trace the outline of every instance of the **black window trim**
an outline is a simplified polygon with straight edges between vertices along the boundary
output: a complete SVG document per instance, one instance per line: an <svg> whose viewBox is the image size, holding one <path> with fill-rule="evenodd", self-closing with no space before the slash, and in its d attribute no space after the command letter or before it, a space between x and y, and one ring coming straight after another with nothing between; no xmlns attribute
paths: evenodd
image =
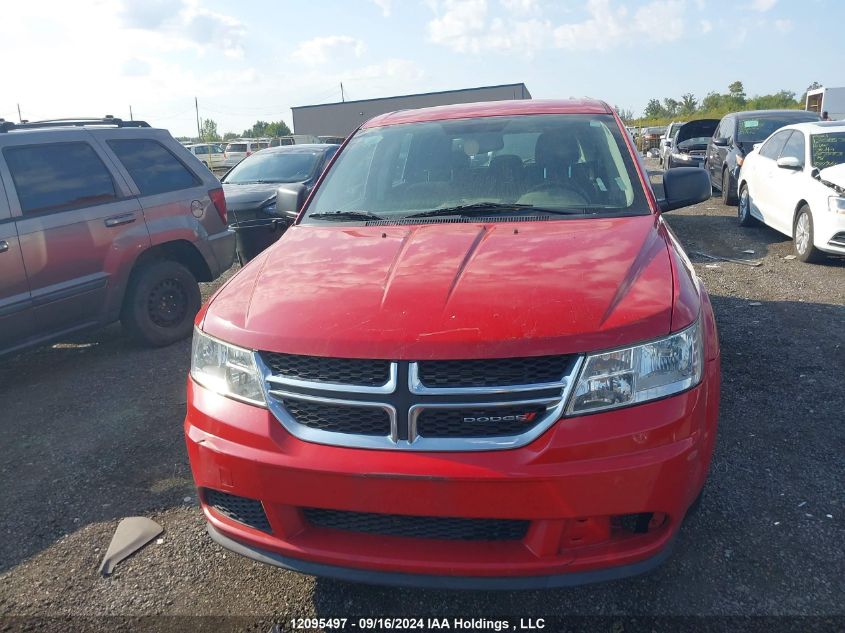
<svg viewBox="0 0 845 633"><path fill-rule="evenodd" d="M10 174L20 217L15 217L13 213L10 219L20 221L32 218L62 213L116 203L130 199L134 197L124 195L115 178L115 174L108 167L94 144L84 139L75 140L22 144L14 144L5 146L2 150L3 156ZM18 191L19 186L7 157L7 150L11 150L23 148L77 144L87 144L94 151L94 155L100 162L111 180L115 195L113 199L96 202L84 202L76 204L68 204L56 206L44 207L34 210L24 210Z"/></svg>
<svg viewBox="0 0 845 633"><path fill-rule="evenodd" d="M104 139L106 144L115 157L119 164L125 171L138 193L135 197L140 198L144 198L153 196L164 195L176 192L189 190L203 185L203 181L196 172L192 169L165 145L155 138L149 137L131 137L125 138L114 137ZM166 151L178 162L183 166L194 179L194 184L191 186L150 194L144 194L136 182L129 169L111 145L111 141L148 141L156 143Z"/></svg>

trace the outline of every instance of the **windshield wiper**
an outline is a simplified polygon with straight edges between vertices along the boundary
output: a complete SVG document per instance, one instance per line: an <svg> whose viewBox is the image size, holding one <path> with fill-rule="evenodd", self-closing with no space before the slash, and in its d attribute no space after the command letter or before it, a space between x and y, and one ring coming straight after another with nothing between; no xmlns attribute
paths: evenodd
<svg viewBox="0 0 845 633"><path fill-rule="evenodd" d="M484 202L430 210L403 216L405 218L415 218L457 215L469 217L486 215L491 211L522 211L529 209L533 212L561 215L586 214L588 210L584 208L570 209L558 209L539 207L529 204L504 203Z"/></svg>
<svg viewBox="0 0 845 633"><path fill-rule="evenodd" d="M446 207L419 212L403 216L405 218L412 218L433 217L447 215L463 215L470 216L487 214L490 211L505 211L503 210L518 211L533 207L535 205L508 203L482 202Z"/></svg>
<svg viewBox="0 0 845 633"><path fill-rule="evenodd" d="M307 216L306 219L329 220L356 220L379 221L385 220L385 218L366 211L351 210L345 211L338 211L315 213Z"/></svg>

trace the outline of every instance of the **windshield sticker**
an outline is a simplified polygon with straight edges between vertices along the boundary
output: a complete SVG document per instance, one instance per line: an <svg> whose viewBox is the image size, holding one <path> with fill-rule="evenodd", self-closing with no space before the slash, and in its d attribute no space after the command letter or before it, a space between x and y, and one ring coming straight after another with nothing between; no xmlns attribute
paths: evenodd
<svg viewBox="0 0 845 633"><path fill-rule="evenodd" d="M744 120L746 121L742 121L742 127L745 129L751 128L755 128L759 126L759 121L757 120Z"/></svg>

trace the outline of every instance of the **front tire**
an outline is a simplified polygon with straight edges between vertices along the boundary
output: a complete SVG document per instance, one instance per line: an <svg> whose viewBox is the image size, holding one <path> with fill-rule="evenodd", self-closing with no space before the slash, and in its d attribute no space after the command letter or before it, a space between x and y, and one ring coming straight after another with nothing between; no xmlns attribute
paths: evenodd
<svg viewBox="0 0 845 633"><path fill-rule="evenodd" d="M822 257L821 252L816 249L814 245L814 236L812 214L809 206L805 204L799 210L794 222L793 237L793 241L795 253L798 259L804 262L810 263L819 261Z"/></svg>
<svg viewBox="0 0 845 633"><path fill-rule="evenodd" d="M154 347L166 346L189 336L192 331L194 319L201 305L201 295L196 278L184 265L171 260L159 260L143 264L132 273L124 300L121 321L124 327L132 338L144 345Z"/></svg>
<svg viewBox="0 0 845 633"><path fill-rule="evenodd" d="M739 225L745 227L750 227L758 225L758 221L755 217L751 215L751 206L752 202L747 184L743 183L739 193L738 210L738 217Z"/></svg>
<svg viewBox="0 0 845 633"><path fill-rule="evenodd" d="M737 204L737 198L733 191L735 185L732 181L732 177L728 169L724 168L722 172L721 193L723 204L730 206Z"/></svg>

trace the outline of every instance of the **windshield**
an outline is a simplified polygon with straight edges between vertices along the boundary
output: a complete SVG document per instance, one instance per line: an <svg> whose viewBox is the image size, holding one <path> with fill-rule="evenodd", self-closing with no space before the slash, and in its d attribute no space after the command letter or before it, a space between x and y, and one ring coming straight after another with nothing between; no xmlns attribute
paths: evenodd
<svg viewBox="0 0 845 633"><path fill-rule="evenodd" d="M678 148L685 148L700 145L706 146L709 142L711 137L699 137L686 139L678 143Z"/></svg>
<svg viewBox="0 0 845 633"><path fill-rule="evenodd" d="M814 134L810 136L811 142L811 164L815 167L822 169L836 165L845 164L845 132L835 132L837 133Z"/></svg>
<svg viewBox="0 0 845 633"><path fill-rule="evenodd" d="M241 184L261 182L288 183L308 181L314 170L319 158L319 153L305 153L277 152L273 151L252 155L241 162L228 173L224 180L228 184Z"/></svg>
<svg viewBox="0 0 845 633"><path fill-rule="evenodd" d="M353 136L309 204L303 221L387 219L395 220L411 216L482 214L493 216L506 213L533 215L537 212L559 215L617 215L646 214L650 212L631 158L614 118L609 115L535 115L531 116L493 117L416 123L366 129Z"/></svg>
<svg viewBox="0 0 845 633"><path fill-rule="evenodd" d="M789 125L804 122L819 121L818 116L812 113L807 113L803 116L799 115L766 116L743 119L738 120L738 130L737 141L743 143L756 143L764 140L780 128Z"/></svg>
<svg viewBox="0 0 845 633"><path fill-rule="evenodd" d="M247 152L247 145L244 143L231 143L227 145L226 150L228 152Z"/></svg>

